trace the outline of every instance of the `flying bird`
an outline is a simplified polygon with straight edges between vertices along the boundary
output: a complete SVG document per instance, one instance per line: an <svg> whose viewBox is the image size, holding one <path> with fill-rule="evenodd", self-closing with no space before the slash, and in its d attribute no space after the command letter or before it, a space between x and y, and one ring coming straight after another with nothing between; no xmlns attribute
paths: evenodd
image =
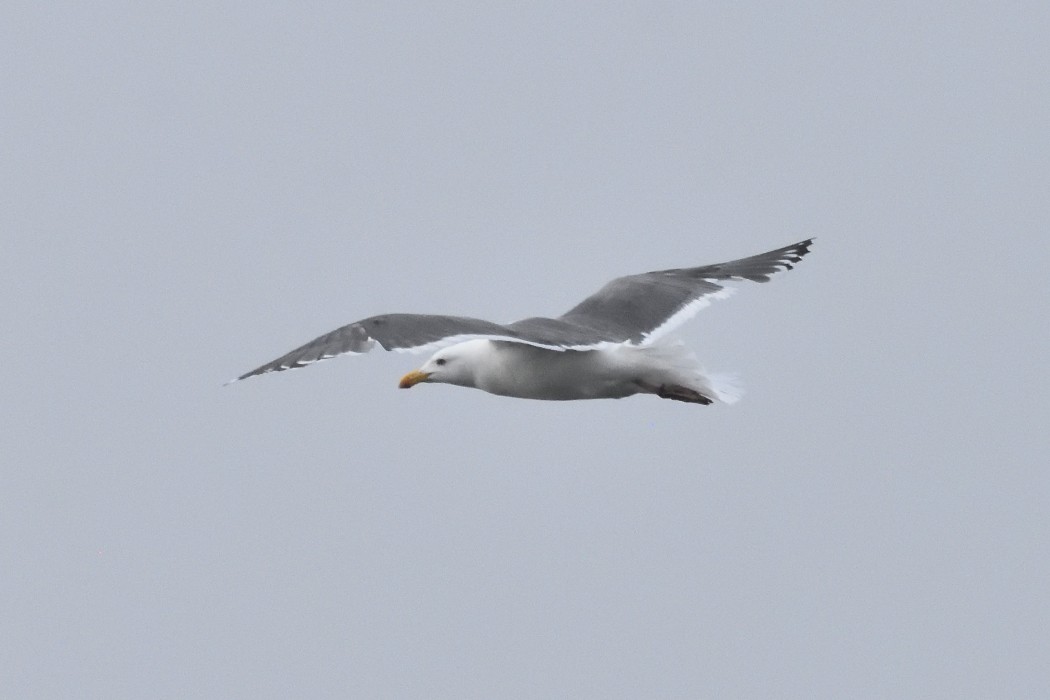
<svg viewBox="0 0 1050 700"><path fill-rule="evenodd" d="M733 279L767 282L773 273L793 268L809 251L813 238L798 243L747 258L706 266L655 271L616 278L558 318L532 317L505 325L468 317L422 314L389 314L374 316L343 326L233 380L238 381L260 374L297 368L339 355L366 353L378 344L385 350L420 352L438 350L419 368L401 377L399 388L409 388L421 383L444 383L478 389L501 396L547 400L621 398L637 394L652 394L661 398L707 405L715 402L734 403L740 395L731 378L707 373L684 343L667 335L715 299L727 298L734 289L722 284Z"/></svg>

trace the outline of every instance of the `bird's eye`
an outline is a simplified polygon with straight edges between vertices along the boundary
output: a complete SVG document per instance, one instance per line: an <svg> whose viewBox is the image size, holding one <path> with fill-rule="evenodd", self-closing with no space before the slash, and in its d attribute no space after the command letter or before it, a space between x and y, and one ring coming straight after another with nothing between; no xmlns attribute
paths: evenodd
<svg viewBox="0 0 1050 700"><path fill-rule="evenodd" d="M446 364L446 359L442 358L440 358L435 360L435 364L439 366L442 366Z"/></svg>

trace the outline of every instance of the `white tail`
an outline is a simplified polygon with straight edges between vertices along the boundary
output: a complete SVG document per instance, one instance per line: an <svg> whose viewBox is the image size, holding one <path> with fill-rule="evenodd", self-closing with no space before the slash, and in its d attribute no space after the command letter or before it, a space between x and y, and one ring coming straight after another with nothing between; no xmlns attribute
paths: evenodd
<svg viewBox="0 0 1050 700"><path fill-rule="evenodd" d="M708 374L699 363L694 353L679 339L661 338L651 345L643 346L623 346L633 352L638 352L644 355L645 374L643 376L645 383L654 386L669 384L676 384L697 392L708 398L728 404L736 403L744 393L734 374Z"/></svg>
<svg viewBox="0 0 1050 700"><path fill-rule="evenodd" d="M743 389L740 385L737 376L732 374L709 374L704 377L708 384L715 394L714 398L726 404L733 404L740 400L744 393Z"/></svg>

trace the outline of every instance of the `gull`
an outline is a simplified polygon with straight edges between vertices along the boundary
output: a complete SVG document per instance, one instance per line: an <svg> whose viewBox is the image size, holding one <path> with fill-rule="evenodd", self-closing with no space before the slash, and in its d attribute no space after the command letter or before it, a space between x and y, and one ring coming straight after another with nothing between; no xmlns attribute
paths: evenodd
<svg viewBox="0 0 1050 700"><path fill-rule="evenodd" d="M706 266L662 270L618 277L557 318L533 317L507 324L460 316L401 313L372 316L335 329L233 380L296 368L339 355L363 354L378 345L387 351L435 352L423 365L400 378L399 387L408 388L425 383L441 383L479 389L500 396L545 400L617 399L639 394L704 405L735 402L741 394L731 377L706 372L685 344L669 335L713 300L727 298L735 289L724 284L735 279L766 283L775 272L792 269L809 252L813 238L754 256Z"/></svg>

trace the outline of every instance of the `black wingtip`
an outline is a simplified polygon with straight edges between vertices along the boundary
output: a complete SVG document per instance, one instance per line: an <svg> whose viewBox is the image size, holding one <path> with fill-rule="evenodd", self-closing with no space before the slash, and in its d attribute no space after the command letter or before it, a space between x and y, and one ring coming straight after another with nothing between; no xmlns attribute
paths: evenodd
<svg viewBox="0 0 1050 700"><path fill-rule="evenodd" d="M791 270L801 261L804 256L808 254L816 238L814 237L809 238L784 248L779 251L784 259L780 263L785 270Z"/></svg>

